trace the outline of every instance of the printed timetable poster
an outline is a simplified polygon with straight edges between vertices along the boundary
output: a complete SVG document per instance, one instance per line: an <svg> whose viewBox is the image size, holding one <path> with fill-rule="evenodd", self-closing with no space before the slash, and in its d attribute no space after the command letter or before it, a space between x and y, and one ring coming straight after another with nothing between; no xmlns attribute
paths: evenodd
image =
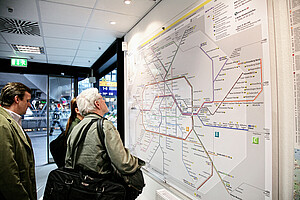
<svg viewBox="0 0 300 200"><path fill-rule="evenodd" d="M295 133L294 142L295 140L294 147L294 199L300 199L300 106L300 50L300 0L288 0L289 6L290 26L291 40L292 48L291 46L292 54L292 64L294 79L294 88L295 108Z"/></svg>
<svg viewBox="0 0 300 200"><path fill-rule="evenodd" d="M227 200L272 199L272 137L269 45L266 0L200 0L198 5L187 10L162 30L147 38L136 49L129 49L126 59L127 63L127 78L125 87L127 96L126 113L128 120L128 126L125 134L129 136L128 146L134 154L146 161L148 170L176 189L193 199L220 200Z"/></svg>

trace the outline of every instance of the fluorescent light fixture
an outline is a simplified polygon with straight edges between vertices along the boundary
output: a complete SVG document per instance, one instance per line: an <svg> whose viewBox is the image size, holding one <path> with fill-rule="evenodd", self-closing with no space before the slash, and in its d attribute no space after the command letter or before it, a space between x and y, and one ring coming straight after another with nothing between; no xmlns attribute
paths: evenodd
<svg viewBox="0 0 300 200"><path fill-rule="evenodd" d="M110 21L111 26L112 25L115 25L117 23L114 21Z"/></svg>
<svg viewBox="0 0 300 200"><path fill-rule="evenodd" d="M39 54L44 54L44 48L42 47L33 46L21 45L11 44L11 45L14 49L16 51L23 53Z"/></svg>
<svg viewBox="0 0 300 200"><path fill-rule="evenodd" d="M131 3L131 0L124 0L124 3L128 5Z"/></svg>

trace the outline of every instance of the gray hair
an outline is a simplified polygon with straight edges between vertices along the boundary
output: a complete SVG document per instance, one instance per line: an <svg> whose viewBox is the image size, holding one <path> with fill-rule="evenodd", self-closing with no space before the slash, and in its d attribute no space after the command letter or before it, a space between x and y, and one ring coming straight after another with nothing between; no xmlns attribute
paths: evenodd
<svg viewBox="0 0 300 200"><path fill-rule="evenodd" d="M81 115L86 115L90 113L92 113L97 109L95 105L95 101L99 100L101 96L99 93L97 88L88 88L80 93L76 98L77 104L78 109Z"/></svg>

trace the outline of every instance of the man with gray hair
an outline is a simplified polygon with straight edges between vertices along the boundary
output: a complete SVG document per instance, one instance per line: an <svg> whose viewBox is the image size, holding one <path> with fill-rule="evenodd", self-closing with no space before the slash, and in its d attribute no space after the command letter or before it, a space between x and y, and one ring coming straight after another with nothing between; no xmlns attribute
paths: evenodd
<svg viewBox="0 0 300 200"><path fill-rule="evenodd" d="M80 114L84 116L84 118L79 124L75 126L70 135L67 142L66 164L65 167L70 168L78 168L83 170L95 172L100 175L108 175L113 173L113 169L110 163L106 161L108 156L111 161L121 174L127 174L135 172L140 167L139 165L138 158L131 155L128 149L124 147L119 134L112 122L108 120L103 121L104 142L106 147L106 151L101 142L97 129L97 123L93 123L89 129L88 129L86 137L82 144L81 150L78 156L77 152L72 155L72 151L76 143L80 137L80 130L83 130L93 120L104 117L102 116L109 111L105 101L96 88L90 88L85 90L76 98L77 104Z"/></svg>
<svg viewBox="0 0 300 200"><path fill-rule="evenodd" d="M37 200L35 173L35 167L33 151L30 139L26 133L23 130L21 126L21 115L24 115L30 105L31 93L31 89L21 83L16 82L12 82L5 85L1 90L0 103L0 165L1 163L0 172L0 199L7 200Z"/></svg>

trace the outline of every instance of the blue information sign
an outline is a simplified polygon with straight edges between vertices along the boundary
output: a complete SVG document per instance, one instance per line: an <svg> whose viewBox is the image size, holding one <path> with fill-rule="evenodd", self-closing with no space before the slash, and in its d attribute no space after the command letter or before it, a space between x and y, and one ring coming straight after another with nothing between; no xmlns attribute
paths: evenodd
<svg viewBox="0 0 300 200"><path fill-rule="evenodd" d="M115 87L104 86L100 86L100 94L103 96L116 96L117 94L117 88Z"/></svg>

